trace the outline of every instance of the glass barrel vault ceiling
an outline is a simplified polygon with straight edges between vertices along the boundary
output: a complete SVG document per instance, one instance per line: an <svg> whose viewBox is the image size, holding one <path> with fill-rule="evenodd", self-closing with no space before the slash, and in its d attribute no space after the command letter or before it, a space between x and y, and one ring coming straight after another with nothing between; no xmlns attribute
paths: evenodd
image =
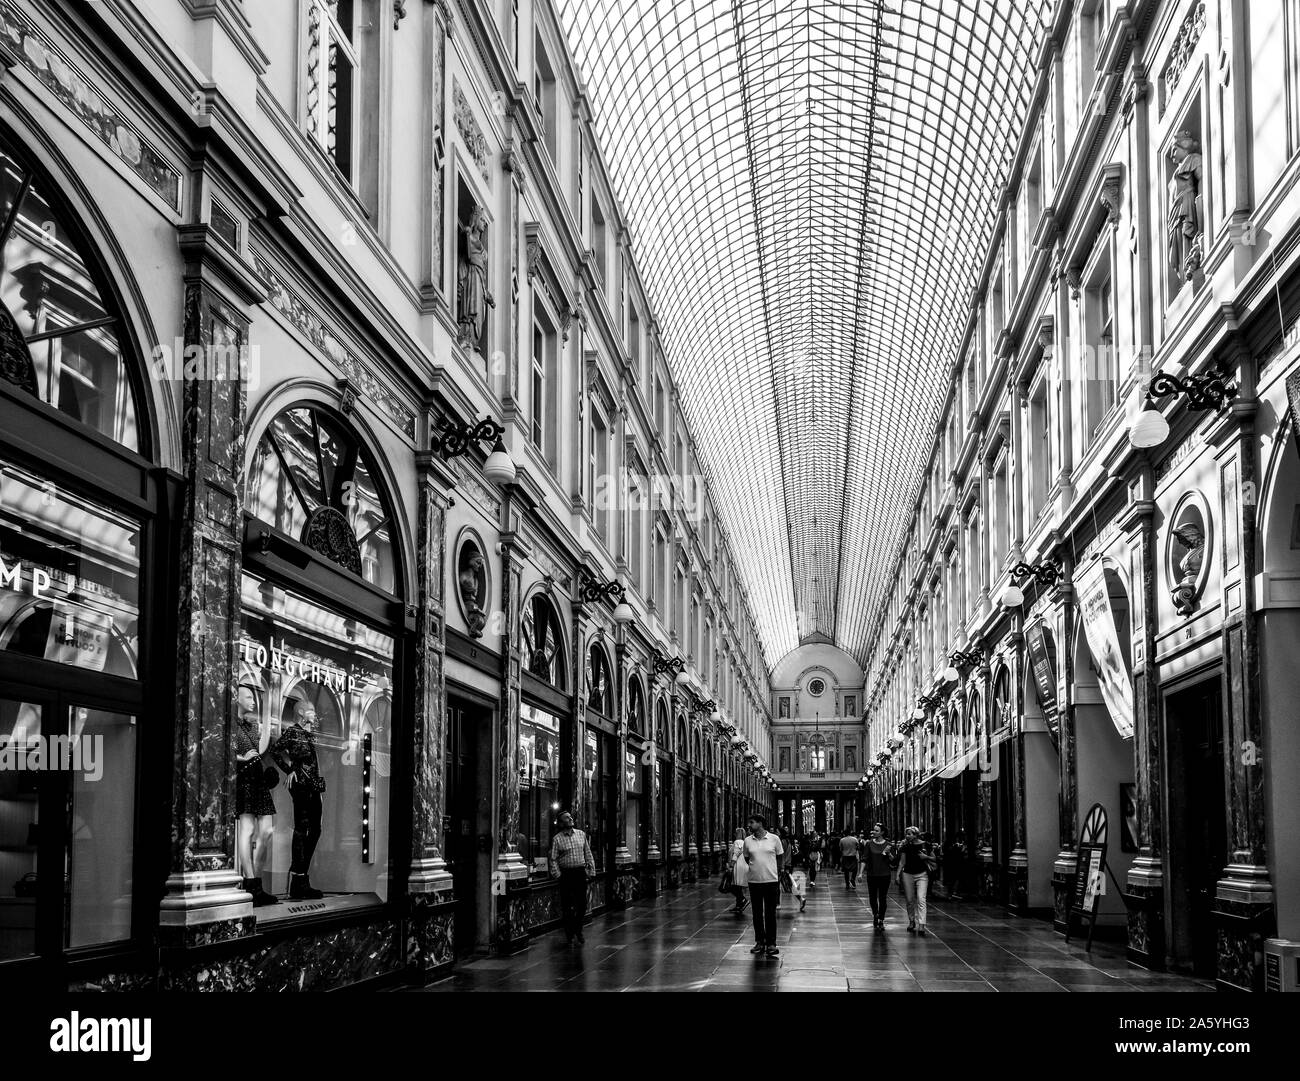
<svg viewBox="0 0 1300 1081"><path fill-rule="evenodd" d="M769 665L811 634L822 633L863 662L969 314L969 302L995 219L997 197L1032 95L1033 63L1051 0L943 0L846 3L755 0L561 0L563 21L592 100L597 125L684 404L755 610Z"/></svg>

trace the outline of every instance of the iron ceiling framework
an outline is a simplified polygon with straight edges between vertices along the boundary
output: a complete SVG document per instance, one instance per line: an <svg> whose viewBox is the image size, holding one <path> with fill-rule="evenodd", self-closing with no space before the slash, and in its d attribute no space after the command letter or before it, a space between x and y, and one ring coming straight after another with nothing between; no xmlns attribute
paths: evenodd
<svg viewBox="0 0 1300 1081"><path fill-rule="evenodd" d="M596 123L689 420L750 596L770 665L813 633L824 635L863 662L915 497L996 215L998 194L1030 103L1036 57L1051 0L942 0L844 3L755 0L561 0L563 21L594 104Z"/></svg>

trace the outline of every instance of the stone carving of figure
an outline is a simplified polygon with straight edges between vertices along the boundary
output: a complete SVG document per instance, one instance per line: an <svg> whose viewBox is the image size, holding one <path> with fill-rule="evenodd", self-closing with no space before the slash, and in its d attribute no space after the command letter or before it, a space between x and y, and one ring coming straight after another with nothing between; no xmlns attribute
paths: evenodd
<svg viewBox="0 0 1300 1081"><path fill-rule="evenodd" d="M461 345L477 347L483 331L487 307L496 305L488 287L487 214L482 208L475 207L468 224L461 229L464 239L464 253L457 267L457 316Z"/></svg>
<svg viewBox="0 0 1300 1081"><path fill-rule="evenodd" d="M1169 184L1168 247L1170 264L1181 281L1190 281L1200 266L1203 256L1204 209L1201 190L1202 180L1202 159L1199 142L1185 129L1176 135L1170 154L1174 167Z"/></svg>
<svg viewBox="0 0 1300 1081"><path fill-rule="evenodd" d="M471 636L476 638L481 637L486 623L486 615L481 604L483 585L486 579L484 557L475 550L468 558L459 575L459 586L461 598Z"/></svg>
<svg viewBox="0 0 1300 1081"><path fill-rule="evenodd" d="M1195 608L1196 586L1204 560L1206 539L1200 525L1194 522L1187 522L1172 531L1172 535L1186 550L1178 564L1180 578L1172 592L1175 609L1181 615L1190 615Z"/></svg>

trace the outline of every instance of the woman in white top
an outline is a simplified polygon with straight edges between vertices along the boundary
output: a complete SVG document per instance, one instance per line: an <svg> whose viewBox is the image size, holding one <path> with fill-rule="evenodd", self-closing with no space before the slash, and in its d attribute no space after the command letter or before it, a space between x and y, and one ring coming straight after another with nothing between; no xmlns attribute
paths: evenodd
<svg viewBox="0 0 1300 1081"><path fill-rule="evenodd" d="M730 849L730 856L732 875L731 891L736 898L735 915L742 915L748 903L747 891L748 865L743 855L746 832L743 828L736 828L735 837Z"/></svg>

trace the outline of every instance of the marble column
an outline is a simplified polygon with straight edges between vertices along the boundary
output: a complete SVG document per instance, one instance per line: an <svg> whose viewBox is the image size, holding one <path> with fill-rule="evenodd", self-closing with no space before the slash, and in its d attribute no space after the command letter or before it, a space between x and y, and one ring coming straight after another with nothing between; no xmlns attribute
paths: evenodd
<svg viewBox="0 0 1300 1081"><path fill-rule="evenodd" d="M1275 895L1267 863L1264 765L1267 758L1261 703L1259 636L1255 589L1257 561L1256 501L1264 483L1258 467L1255 416L1257 410L1255 361L1246 344L1238 338L1233 347L1240 394L1225 417L1207 436L1214 444L1225 536L1223 544L1225 615L1222 633L1224 666L1223 739L1227 788L1228 864L1216 886L1214 908L1217 930L1216 978L1220 987L1257 991L1263 988L1263 943L1276 929Z"/></svg>
<svg viewBox="0 0 1300 1081"><path fill-rule="evenodd" d="M501 606L507 631L502 635L501 701L498 711L495 754L497 783L496 804L496 865L493 875L495 945L498 952L511 952L527 944L528 930L524 912L530 871L519 853L520 809L519 742L522 668L521 599L523 563L523 541L514 530L506 530L500 534L502 590ZM509 490L502 506L503 521L510 522L512 494Z"/></svg>
<svg viewBox="0 0 1300 1081"><path fill-rule="evenodd" d="M1071 583L1073 569L1072 560L1067 555L1063 561L1063 581L1055 590L1059 602L1058 677L1060 782L1059 791L1059 851L1053 865L1054 915L1054 928L1063 935L1066 931L1066 907L1077 859L1078 812L1076 758L1076 718L1074 702L1074 656L1075 610L1074 589Z"/></svg>
<svg viewBox="0 0 1300 1081"><path fill-rule="evenodd" d="M1137 853L1125 877L1129 959L1146 967L1163 968L1165 953L1164 918L1164 893L1163 778L1164 742L1159 709L1159 688L1155 662L1157 611L1156 588L1158 560L1154 521L1153 479L1149 465L1142 468L1134 497L1121 520L1140 590L1134 600L1137 625L1133 630L1134 736L1134 770L1137 807Z"/></svg>
<svg viewBox="0 0 1300 1081"><path fill-rule="evenodd" d="M627 846L627 763L629 722L628 711L629 660L626 640L620 640L616 646L615 680L616 694L614 715L617 720L618 729L614 767L616 771L615 786L616 805L614 818L616 834L610 898L616 904L625 905L634 899L637 867L639 853L633 853ZM621 629L616 632L620 639L625 638L626 631Z"/></svg>
<svg viewBox="0 0 1300 1081"><path fill-rule="evenodd" d="M1024 618L1017 614L1014 618L1015 629L1006 639L1013 651L1008 660L1010 671L1009 679L1013 705L1012 728L1008 735L1011 742L1011 777L1006 780L1011 787L1012 807L1011 840L1012 846L1007 865L1007 909L1017 915L1028 915L1028 861L1026 817L1026 768L1024 738L1024 698L1025 664L1024 637L1020 629Z"/></svg>
<svg viewBox="0 0 1300 1081"><path fill-rule="evenodd" d="M251 934L255 925L251 902L234 862L233 821L233 762L230 735L238 676L237 652L242 562L246 385L241 372L233 379L187 379L182 382L184 490L179 511L177 689L173 776L171 867L160 908L159 944L169 947L197 946ZM185 258L184 335L186 350L196 346L204 357L247 356L249 319L246 308L266 297L250 270L210 239L206 224L180 228L180 245Z"/></svg>
<svg viewBox="0 0 1300 1081"><path fill-rule="evenodd" d="M417 455L417 546L414 573L417 606L412 681L411 741L412 783L411 868L408 883L408 965L423 978L454 961L453 881L444 857L446 699L445 646L446 515L453 478L440 459L428 451Z"/></svg>

